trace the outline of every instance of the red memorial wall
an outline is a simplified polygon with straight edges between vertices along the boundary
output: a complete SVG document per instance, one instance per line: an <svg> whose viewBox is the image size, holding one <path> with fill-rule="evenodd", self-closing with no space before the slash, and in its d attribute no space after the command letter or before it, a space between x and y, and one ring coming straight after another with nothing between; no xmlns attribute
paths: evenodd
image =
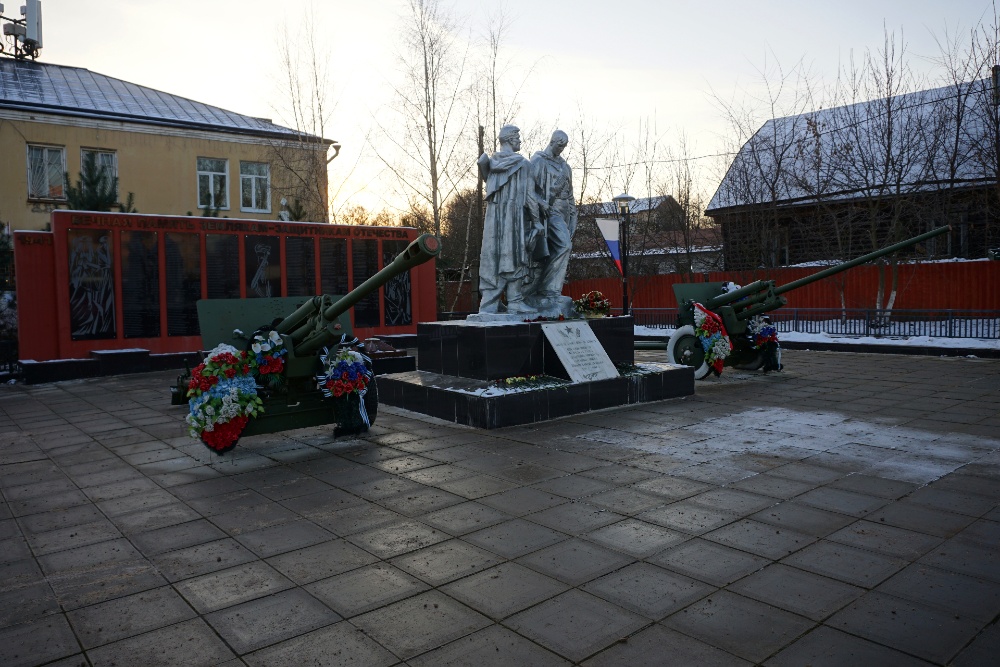
<svg viewBox="0 0 1000 667"><path fill-rule="evenodd" d="M154 353L187 352L202 349L196 309L198 299L282 296L343 295L385 266L419 234L412 228L350 226L309 223L66 211L53 211L50 232L14 231L15 266L18 298L20 359L38 361L87 357L91 351L142 348ZM416 322L436 320L435 271L431 261L398 276L352 308L352 326L357 337L416 333Z"/></svg>

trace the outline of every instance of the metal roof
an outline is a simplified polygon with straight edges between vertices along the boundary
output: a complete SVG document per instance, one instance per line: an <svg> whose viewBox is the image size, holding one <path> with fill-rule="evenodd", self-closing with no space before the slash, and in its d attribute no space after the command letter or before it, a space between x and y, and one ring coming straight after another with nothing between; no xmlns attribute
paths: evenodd
<svg viewBox="0 0 1000 667"><path fill-rule="evenodd" d="M304 140L331 144L335 142L278 125L266 120L244 115L100 74L81 68L5 58L0 58L0 107L36 111L59 115L84 117L277 138Z"/></svg>

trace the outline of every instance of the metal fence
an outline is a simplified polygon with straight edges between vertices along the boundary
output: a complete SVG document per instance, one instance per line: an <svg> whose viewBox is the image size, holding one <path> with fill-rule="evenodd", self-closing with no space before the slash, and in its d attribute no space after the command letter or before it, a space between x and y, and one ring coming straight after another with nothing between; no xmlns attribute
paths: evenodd
<svg viewBox="0 0 1000 667"><path fill-rule="evenodd" d="M820 309L781 308L768 314L780 332L791 332L873 336L931 336L935 337L1000 339L1000 311L938 310ZM676 328L678 314L672 309L637 308L632 311L636 325L654 328Z"/></svg>

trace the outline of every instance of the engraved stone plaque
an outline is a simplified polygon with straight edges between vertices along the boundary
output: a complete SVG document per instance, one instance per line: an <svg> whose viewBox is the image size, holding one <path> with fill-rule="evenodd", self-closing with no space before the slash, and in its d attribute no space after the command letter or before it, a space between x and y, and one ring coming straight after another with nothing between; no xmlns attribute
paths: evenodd
<svg viewBox="0 0 1000 667"><path fill-rule="evenodd" d="M620 377L617 369L587 323L582 321L562 321L542 324L542 330L573 382L589 382Z"/></svg>

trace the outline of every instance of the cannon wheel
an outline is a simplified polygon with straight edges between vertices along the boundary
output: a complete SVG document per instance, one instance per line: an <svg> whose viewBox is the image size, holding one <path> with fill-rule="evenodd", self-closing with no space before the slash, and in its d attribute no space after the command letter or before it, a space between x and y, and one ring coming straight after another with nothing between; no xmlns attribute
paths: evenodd
<svg viewBox="0 0 1000 667"><path fill-rule="evenodd" d="M693 366L695 379L702 379L709 374L710 369L704 360L704 352L700 341L694 332L694 328L688 324L677 329L669 340L667 348L667 359L671 364Z"/></svg>

